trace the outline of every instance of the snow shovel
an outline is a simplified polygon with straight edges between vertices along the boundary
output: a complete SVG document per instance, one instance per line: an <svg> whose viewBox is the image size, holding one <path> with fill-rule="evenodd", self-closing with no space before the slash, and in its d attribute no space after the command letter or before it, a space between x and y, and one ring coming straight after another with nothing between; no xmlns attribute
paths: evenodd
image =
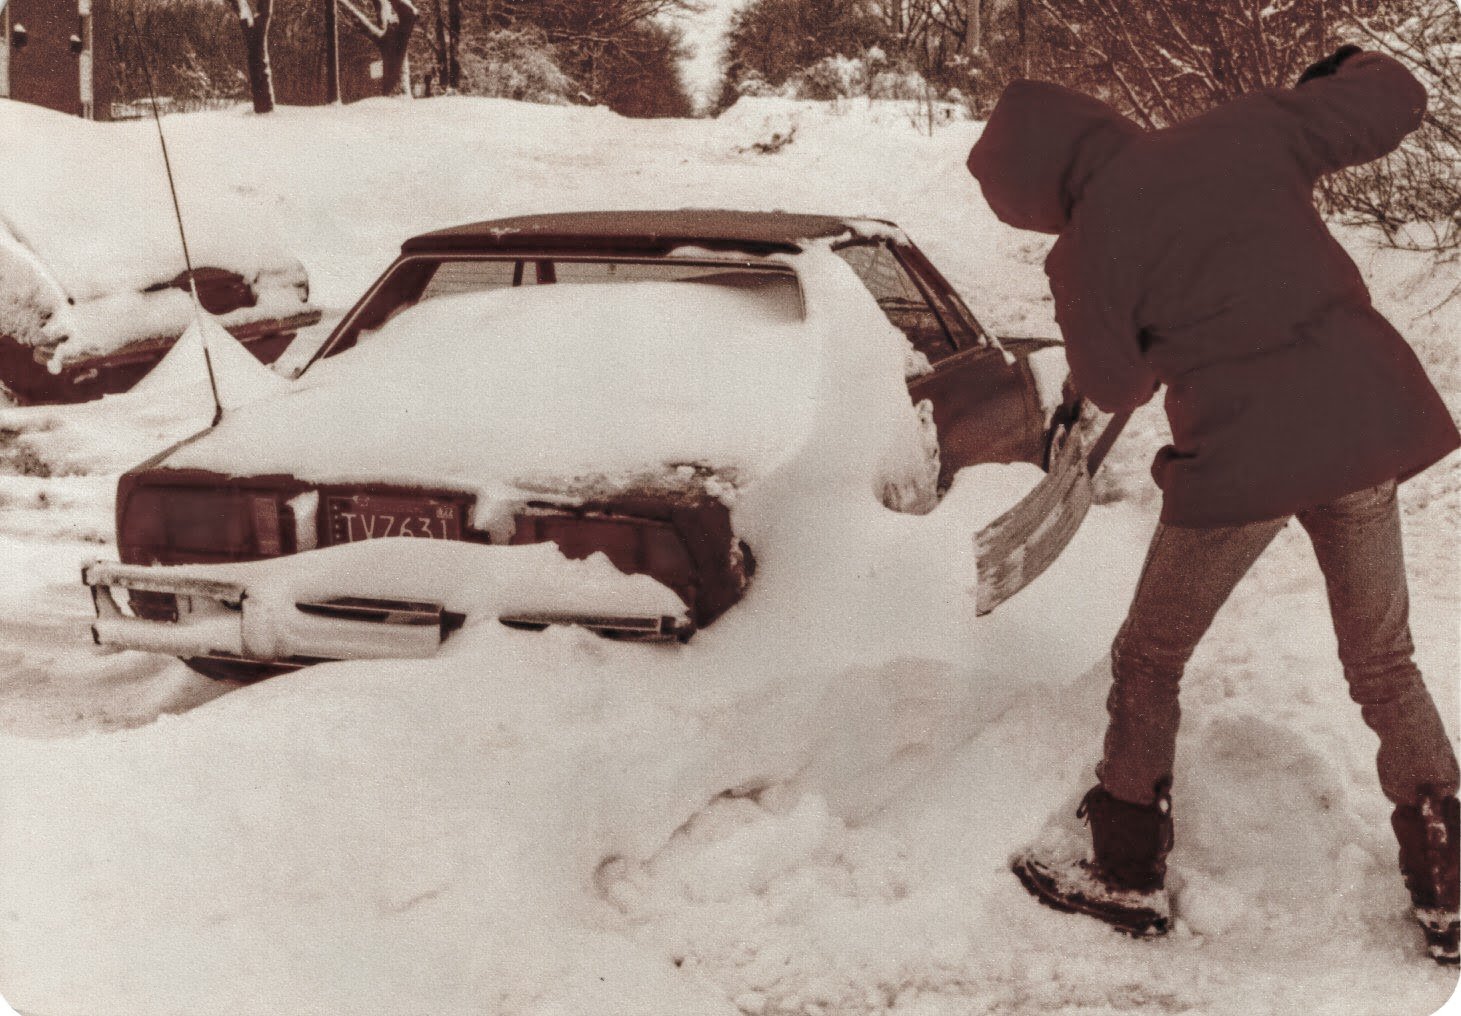
<svg viewBox="0 0 1461 1016"><path fill-rule="evenodd" d="M1114 416L1094 440L1089 440L1092 420L1082 417L1056 437L1047 476L1030 493L975 535L977 577L976 616L986 615L1035 580L1056 559L1077 532L1092 502L1092 478L1131 416L1127 413Z"/></svg>

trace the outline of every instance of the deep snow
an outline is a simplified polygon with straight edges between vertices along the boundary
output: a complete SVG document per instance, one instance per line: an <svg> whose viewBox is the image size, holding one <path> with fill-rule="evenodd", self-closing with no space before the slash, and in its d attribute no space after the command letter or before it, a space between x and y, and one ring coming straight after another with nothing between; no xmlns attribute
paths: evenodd
<svg viewBox="0 0 1461 1016"><path fill-rule="evenodd" d="M1457 982L1424 958L1408 915L1372 765L1374 742L1343 692L1316 567L1296 526L1284 532L1228 605L1188 670L1177 778L1177 930L1163 942L1132 943L1095 924L1037 908L1003 869L1006 856L1085 791L1101 731L1105 647L1120 620L1157 508L1145 464L1165 436L1159 408L1139 411L1100 484L1105 498L1062 560L1018 598L978 622L957 577L973 582L970 537L998 479L973 470L929 516L895 516L851 492L858 470L824 472L802 495L810 511L740 606L685 647L620 646L571 630L532 635L479 625L448 644L446 663L335 664L226 694L171 661L96 651L85 642L89 606L76 579L80 560L107 554L115 473L206 422L211 406L200 383L74 407L0 411L0 545L11 568L0 588L0 772L0 992L35 1016L106 1013L1042 1013L1430 1013ZM568 207L743 206L878 215L900 222L999 332L1051 333L1040 240L998 227L962 167L978 125L948 124L928 138L900 107L745 102L716 122L632 122L599 111L450 98L254 116L225 112L168 119L174 146L228 153L220 177L270 204L329 310L343 312L408 234L457 221ZM1454 456L1402 488L1419 659L1456 735L1461 460ZM1458 274L1345 235L1384 309L1413 341L1454 410L1461 409L1460 300L1435 308ZM796 124L795 140L775 155L756 155L754 143Z"/></svg>

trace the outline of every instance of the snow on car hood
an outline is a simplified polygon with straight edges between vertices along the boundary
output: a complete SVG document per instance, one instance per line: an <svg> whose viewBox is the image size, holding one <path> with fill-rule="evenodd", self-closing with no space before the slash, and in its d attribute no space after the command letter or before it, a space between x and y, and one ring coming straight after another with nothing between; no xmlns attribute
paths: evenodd
<svg viewBox="0 0 1461 1016"><path fill-rule="evenodd" d="M180 334L191 318L191 304L185 293L175 289L147 290L178 277L186 268L156 130L150 123L98 124L19 102L0 100L0 287L0 332L31 346L60 343L59 361L110 352L134 340ZM224 146L209 151L181 144L170 151L194 265L234 271L252 284L260 303L223 318L230 325L302 311L304 270L272 230L267 211L244 189L223 184Z"/></svg>
<svg viewBox="0 0 1461 1016"><path fill-rule="evenodd" d="M230 414L214 432L180 449L166 465L203 468L238 475L284 471L318 483L370 480L475 490L481 498L501 493L503 485L532 489L665 473L687 466L743 480L773 465L805 429L812 410L820 350L815 332L754 294L705 284L647 283L526 287L435 298L406 310L346 352L316 364L291 392Z"/></svg>

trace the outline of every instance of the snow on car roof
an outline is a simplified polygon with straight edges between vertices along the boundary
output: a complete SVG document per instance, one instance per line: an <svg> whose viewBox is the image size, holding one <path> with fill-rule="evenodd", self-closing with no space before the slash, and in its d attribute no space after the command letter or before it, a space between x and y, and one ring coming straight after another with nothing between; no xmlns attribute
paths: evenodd
<svg viewBox="0 0 1461 1016"><path fill-rule="evenodd" d="M594 211L518 216L456 226L413 237L403 244L402 252L524 249L543 250L606 250L665 253L683 246L740 250L753 254L796 253L806 249L808 241L824 240L848 234L863 235L867 228L897 229L891 223L877 220L773 211L749 211L718 209L681 209L671 210Z"/></svg>

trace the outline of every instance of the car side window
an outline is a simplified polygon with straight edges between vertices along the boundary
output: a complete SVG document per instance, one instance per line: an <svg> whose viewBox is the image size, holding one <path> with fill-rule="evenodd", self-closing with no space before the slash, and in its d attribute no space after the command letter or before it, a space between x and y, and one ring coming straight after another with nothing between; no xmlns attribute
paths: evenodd
<svg viewBox="0 0 1461 1016"><path fill-rule="evenodd" d="M421 301L443 296L522 285L524 281L523 262L507 260L487 260L466 259L443 261L435 271L420 297ZM528 279L533 279L533 273L527 272Z"/></svg>
<svg viewBox="0 0 1461 1016"><path fill-rule="evenodd" d="M905 333L912 345L933 363L954 354L955 346L936 310L925 297L915 281L889 248L883 243L851 244L837 249L836 253L849 265L872 294L891 322Z"/></svg>
<svg viewBox="0 0 1461 1016"><path fill-rule="evenodd" d="M987 346L991 343L987 334L959 295L916 248L895 246L895 254L904 267L923 283L923 291L929 294L958 349Z"/></svg>

